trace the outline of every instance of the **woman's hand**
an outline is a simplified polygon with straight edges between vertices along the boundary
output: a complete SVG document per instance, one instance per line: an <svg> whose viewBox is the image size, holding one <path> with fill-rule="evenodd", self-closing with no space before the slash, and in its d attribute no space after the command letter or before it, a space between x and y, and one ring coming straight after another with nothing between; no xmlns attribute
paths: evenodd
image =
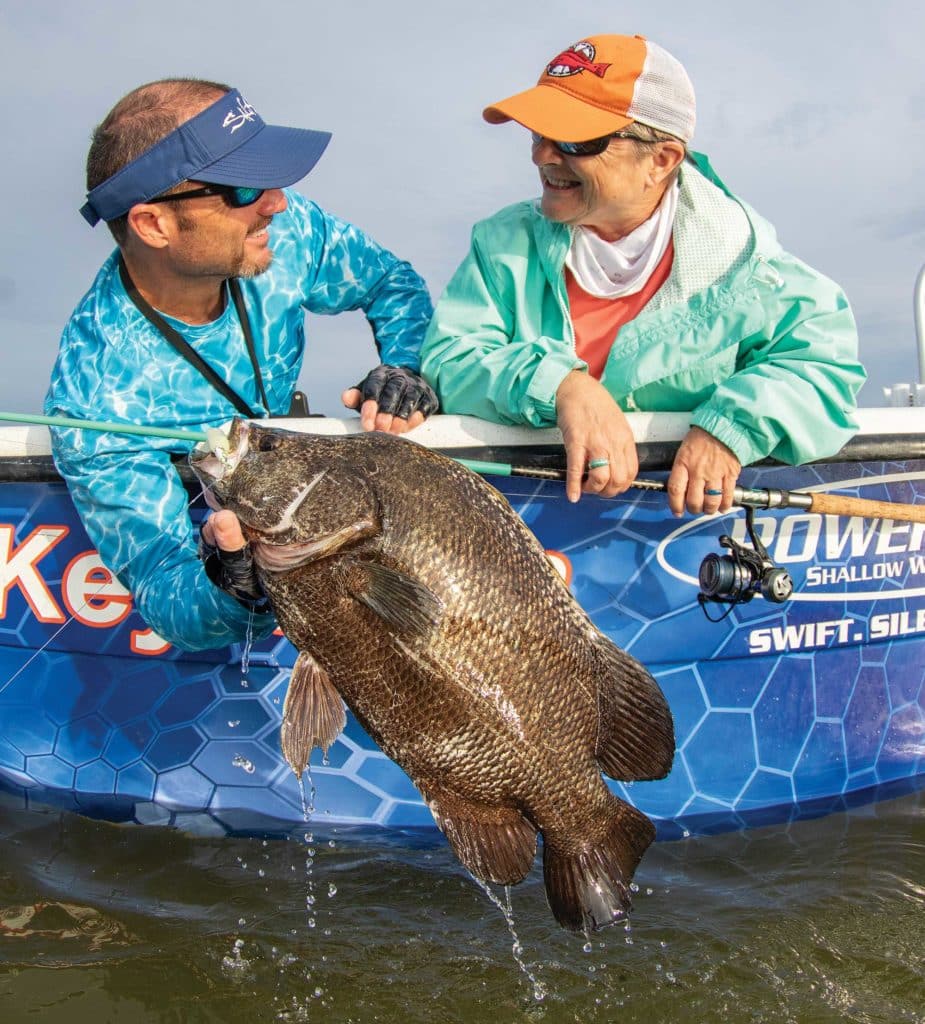
<svg viewBox="0 0 925 1024"><path fill-rule="evenodd" d="M567 456L566 495L571 502L578 502L581 491L612 497L626 490L635 479L638 471L638 459L634 438L626 416L606 390L598 381L581 371L572 371L563 380L556 393L557 424L562 434ZM587 477L582 486L582 479L587 471Z"/></svg>
<svg viewBox="0 0 925 1024"><path fill-rule="evenodd" d="M741 468L739 460L727 446L699 427L692 427L679 447L667 485L669 505L675 515L680 516L685 508L693 514L727 512L732 506L735 488Z"/></svg>

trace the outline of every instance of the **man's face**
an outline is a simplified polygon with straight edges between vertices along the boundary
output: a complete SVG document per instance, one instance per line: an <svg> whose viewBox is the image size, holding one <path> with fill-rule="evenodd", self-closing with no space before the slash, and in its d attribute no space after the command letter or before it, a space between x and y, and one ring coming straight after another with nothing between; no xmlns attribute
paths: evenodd
<svg viewBox="0 0 925 1024"><path fill-rule="evenodd" d="M170 246L170 255L177 270L192 277L254 277L268 270L272 260L272 251L269 246L268 227L274 215L286 209L287 202L281 189L268 190L252 205L236 208L229 206L221 196L200 197L172 205L171 210L175 228Z"/></svg>
<svg viewBox="0 0 925 1024"><path fill-rule="evenodd" d="M621 226L634 218L646 201L646 185L650 169L648 157L640 158L632 140L613 138L605 152L595 156L571 156L561 153L550 140L541 137L533 144L532 159L539 171L542 187L541 211L548 219L573 226L582 225L596 229L604 237L620 233Z"/></svg>

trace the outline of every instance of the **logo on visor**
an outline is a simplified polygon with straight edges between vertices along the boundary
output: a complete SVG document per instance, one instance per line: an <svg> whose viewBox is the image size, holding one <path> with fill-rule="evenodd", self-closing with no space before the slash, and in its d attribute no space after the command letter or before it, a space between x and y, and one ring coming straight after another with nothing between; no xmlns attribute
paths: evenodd
<svg viewBox="0 0 925 1024"><path fill-rule="evenodd" d="M222 124L223 127L229 128L232 134L247 122L253 120L257 116L254 108L245 100L239 96L236 104L236 108L227 114Z"/></svg>
<svg viewBox="0 0 925 1024"><path fill-rule="evenodd" d="M554 77L564 77L579 74L584 71L588 71L602 79L606 71L611 65L607 63L593 63L596 48L589 42L583 41L575 44L555 57L547 67L547 74Z"/></svg>

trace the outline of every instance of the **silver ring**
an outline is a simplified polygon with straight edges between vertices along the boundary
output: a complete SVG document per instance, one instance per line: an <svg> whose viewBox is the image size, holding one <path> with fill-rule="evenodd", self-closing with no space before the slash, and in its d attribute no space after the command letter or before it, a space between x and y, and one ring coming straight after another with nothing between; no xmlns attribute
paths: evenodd
<svg viewBox="0 0 925 1024"><path fill-rule="evenodd" d="M608 466L610 461L608 458L597 458L589 461L588 468L592 470Z"/></svg>
<svg viewBox="0 0 925 1024"><path fill-rule="evenodd" d="M719 490L711 488L704 489L704 494L708 496L722 496L723 492L721 489Z"/></svg>

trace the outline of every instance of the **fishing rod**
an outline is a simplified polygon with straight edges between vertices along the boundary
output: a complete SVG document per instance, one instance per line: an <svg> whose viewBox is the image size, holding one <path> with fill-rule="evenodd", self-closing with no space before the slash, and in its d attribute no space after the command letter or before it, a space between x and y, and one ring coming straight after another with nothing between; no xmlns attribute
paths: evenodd
<svg viewBox="0 0 925 1024"><path fill-rule="evenodd" d="M733 506L754 509L801 509L811 513L925 523L925 505L915 505L850 497L826 492L807 492L736 487L733 496ZM131 424L86 420L66 417L0 412L0 421L87 429L106 432L155 437L207 444L214 450L228 450L228 439L224 432L214 427L202 432ZM509 476L561 481L566 479L565 469L513 465L509 463L461 458L455 458L456 462L481 475ZM634 489L665 492L668 484L657 480L637 479L629 486Z"/></svg>
<svg viewBox="0 0 925 1024"><path fill-rule="evenodd" d="M737 487L733 491L733 506L749 509L801 509L811 513L925 523L925 505L915 505L844 496L828 492L808 492ZM458 459L457 461L483 475L518 476L548 480L565 481L567 473L565 469L511 465L511 464ZM648 479L636 479L628 486L633 489L667 492L667 482Z"/></svg>

